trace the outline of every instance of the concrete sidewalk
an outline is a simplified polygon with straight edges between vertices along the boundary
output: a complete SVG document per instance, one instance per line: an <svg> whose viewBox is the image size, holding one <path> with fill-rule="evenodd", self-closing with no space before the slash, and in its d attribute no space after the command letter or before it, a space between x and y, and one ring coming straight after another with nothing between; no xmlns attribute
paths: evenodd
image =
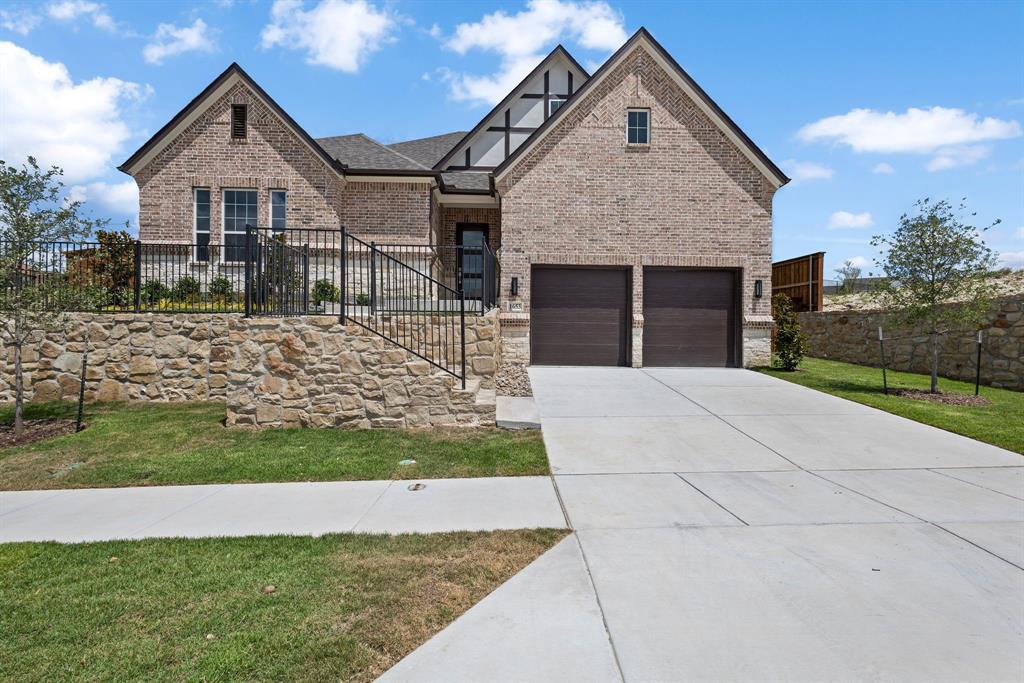
<svg viewBox="0 0 1024 683"><path fill-rule="evenodd" d="M265 535L316 535L348 532L397 533L534 528L566 528L566 521L549 477L495 477L495 478L251 484L0 492L0 542L37 541L81 542L154 537L195 537ZM425 489L409 490L413 483L425 484Z"/></svg>

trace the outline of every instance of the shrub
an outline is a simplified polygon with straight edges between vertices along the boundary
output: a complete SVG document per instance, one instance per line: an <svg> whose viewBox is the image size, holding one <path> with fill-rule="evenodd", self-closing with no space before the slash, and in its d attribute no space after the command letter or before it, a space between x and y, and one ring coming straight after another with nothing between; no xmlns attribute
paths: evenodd
<svg viewBox="0 0 1024 683"><path fill-rule="evenodd" d="M800 331L798 318L792 307L792 302L786 294L776 294L772 300L776 329L776 356L780 367L785 370L792 371L796 369L803 357L805 350L805 337Z"/></svg>
<svg viewBox="0 0 1024 683"><path fill-rule="evenodd" d="M142 303L146 305L158 305L161 300L170 297L170 290L162 283L156 280L152 280L145 283L141 289L141 295Z"/></svg>
<svg viewBox="0 0 1024 683"><path fill-rule="evenodd" d="M364 293L359 293L356 297L356 304L360 306L370 306L370 298L368 294Z"/></svg>
<svg viewBox="0 0 1024 683"><path fill-rule="evenodd" d="M208 289L209 293L214 299L227 301L232 298L234 292L232 283L230 279L223 276L219 276L210 281Z"/></svg>
<svg viewBox="0 0 1024 683"><path fill-rule="evenodd" d="M339 288L333 284L333 282L327 279L322 279L315 282L313 287L312 294L313 299L316 305L320 305L324 302L329 301L336 302L340 295Z"/></svg>
<svg viewBox="0 0 1024 683"><path fill-rule="evenodd" d="M172 298L177 301L185 302L189 301L193 301L198 298L201 292L201 286L198 280L191 276L183 276L177 281L172 290Z"/></svg>

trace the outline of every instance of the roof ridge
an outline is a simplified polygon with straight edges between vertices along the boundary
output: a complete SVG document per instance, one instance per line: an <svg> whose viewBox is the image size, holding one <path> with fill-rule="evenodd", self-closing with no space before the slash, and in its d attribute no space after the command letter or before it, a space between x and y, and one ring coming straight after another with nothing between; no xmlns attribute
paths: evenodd
<svg viewBox="0 0 1024 683"><path fill-rule="evenodd" d="M425 170L433 170L427 166L388 146L362 133L355 134L362 137L368 141L414 164L418 167Z"/></svg>

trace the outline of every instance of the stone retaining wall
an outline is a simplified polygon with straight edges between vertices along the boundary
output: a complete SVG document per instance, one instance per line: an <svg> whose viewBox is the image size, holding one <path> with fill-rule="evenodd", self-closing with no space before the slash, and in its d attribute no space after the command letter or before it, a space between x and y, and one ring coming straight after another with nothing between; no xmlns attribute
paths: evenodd
<svg viewBox="0 0 1024 683"><path fill-rule="evenodd" d="M921 328L909 329L890 325L880 311L852 311L848 312L816 312L799 314L801 328L808 338L808 355L877 367L881 365L878 338L878 325L884 326L886 337L901 337L886 344L886 354L890 368L920 373L930 373L930 353L928 337ZM981 382L993 386L1024 391L1024 300L1014 298L996 301L986 317L981 366ZM967 329L940 337L940 354L939 373L945 377L974 381L976 362L976 329Z"/></svg>
<svg viewBox="0 0 1024 683"><path fill-rule="evenodd" d="M85 395L88 400L227 401L229 426L327 426L394 427L433 425L488 425L494 423L493 381L499 360L497 312L485 316L466 316L467 389L462 391L459 381L384 339L351 323L343 328L332 315L294 318L249 318L228 314L74 314L66 329L40 333L24 347L22 357L28 401L77 400L85 335L88 330L89 350ZM14 349L6 338L0 337L0 401L14 400ZM411 331L398 317L390 322L395 333L439 336L429 320ZM459 349L459 340L454 339L451 350Z"/></svg>

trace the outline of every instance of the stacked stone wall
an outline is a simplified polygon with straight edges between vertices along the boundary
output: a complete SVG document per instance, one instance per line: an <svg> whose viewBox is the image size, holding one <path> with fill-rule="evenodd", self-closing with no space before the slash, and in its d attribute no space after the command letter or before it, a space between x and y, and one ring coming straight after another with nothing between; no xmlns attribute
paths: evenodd
<svg viewBox="0 0 1024 683"><path fill-rule="evenodd" d="M484 316L466 316L466 390L458 379L381 337L352 323L342 326L334 316L306 316L294 318L245 318L236 314L74 314L63 328L40 332L22 348L26 398L31 401L78 400L83 352L88 337L85 395L87 400L226 401L229 426L404 427L439 425L490 425L494 424L493 379L500 360L497 311ZM407 339L442 338L443 318L419 320L413 329L411 319L395 316L384 330ZM0 336L0 401L14 400L14 348L9 339ZM448 360L455 364L462 344L457 337L448 339Z"/></svg>
<svg viewBox="0 0 1024 683"><path fill-rule="evenodd" d="M892 324L881 311L850 311L846 312L816 312L799 314L801 329L807 336L809 356L879 367L881 360L877 329L882 326L886 337L892 339L885 345L888 368L919 373L930 373L930 347L928 335L922 327L907 328ZM981 366L981 379L984 384L1024 391L1024 299L1012 298L995 302L983 320L984 327ZM976 370L976 328L967 328L940 336L940 352L939 375L973 382Z"/></svg>

